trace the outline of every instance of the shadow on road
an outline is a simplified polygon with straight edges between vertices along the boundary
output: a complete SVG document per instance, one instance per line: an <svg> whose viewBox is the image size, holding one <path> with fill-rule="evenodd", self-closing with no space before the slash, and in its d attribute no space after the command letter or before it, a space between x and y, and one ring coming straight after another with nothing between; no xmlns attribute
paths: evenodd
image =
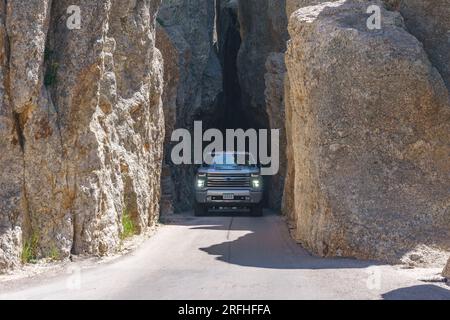
<svg viewBox="0 0 450 320"><path fill-rule="evenodd" d="M199 230L222 231L227 232L226 240L220 243L198 249L210 255L215 256L217 260L227 263L241 266L274 269L308 269L312 270L323 269L360 269L382 264L375 262L341 258L324 258L311 255L291 238L288 227L281 217L272 213L266 213L264 217L258 218L247 217L233 214L198 218L188 215L168 221L165 223L188 226L192 230Z"/></svg>
<svg viewBox="0 0 450 320"><path fill-rule="evenodd" d="M398 289L391 291L382 295L383 299L388 300L450 300L450 290L434 285L419 285L410 287Z"/></svg>

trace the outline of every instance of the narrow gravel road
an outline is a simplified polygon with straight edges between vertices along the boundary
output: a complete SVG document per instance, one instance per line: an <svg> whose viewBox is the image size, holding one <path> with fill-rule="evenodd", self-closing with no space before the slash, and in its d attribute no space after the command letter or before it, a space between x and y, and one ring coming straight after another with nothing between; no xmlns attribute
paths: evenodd
<svg viewBox="0 0 450 320"><path fill-rule="evenodd" d="M436 274L439 270L405 270L401 268L347 259L325 259L311 256L297 245L289 236L286 225L281 217L269 214L262 218L240 217L215 217L195 218L189 215L174 218L159 228L155 235L133 253L107 263L89 265L72 262L68 267L72 273L61 270L59 274L43 275L28 279L0 283L0 299L450 299L450 288L443 284L425 283L417 280L419 276Z"/></svg>

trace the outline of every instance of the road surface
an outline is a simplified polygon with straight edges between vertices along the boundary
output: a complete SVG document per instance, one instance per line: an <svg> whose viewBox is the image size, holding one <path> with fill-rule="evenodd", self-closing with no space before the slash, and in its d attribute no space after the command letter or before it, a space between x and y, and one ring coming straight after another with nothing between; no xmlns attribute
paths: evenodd
<svg viewBox="0 0 450 320"><path fill-rule="evenodd" d="M133 253L106 263L89 265L78 263L71 263L58 273L49 275L40 275L32 278L0 283L0 299L450 299L450 288L443 284L419 282L417 270L405 270L401 268L348 259L325 259L311 256L290 238L286 224L280 216L268 215L262 218L240 217L212 217L196 218L185 214L160 227L156 233ZM437 270L426 270L422 272L433 274Z"/></svg>

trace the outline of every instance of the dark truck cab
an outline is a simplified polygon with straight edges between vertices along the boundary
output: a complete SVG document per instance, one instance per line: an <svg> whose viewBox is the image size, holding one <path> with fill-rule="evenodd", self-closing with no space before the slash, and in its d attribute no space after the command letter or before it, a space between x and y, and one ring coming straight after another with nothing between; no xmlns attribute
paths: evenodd
<svg viewBox="0 0 450 320"><path fill-rule="evenodd" d="M255 216L262 216L263 212L263 181L260 168L251 161L246 161L245 165L238 164L237 158L239 153L226 152L215 154L212 165L204 165L198 170L195 181L195 215L200 216L207 214L208 212L239 211L249 212ZM250 159L251 155L245 154L246 159Z"/></svg>

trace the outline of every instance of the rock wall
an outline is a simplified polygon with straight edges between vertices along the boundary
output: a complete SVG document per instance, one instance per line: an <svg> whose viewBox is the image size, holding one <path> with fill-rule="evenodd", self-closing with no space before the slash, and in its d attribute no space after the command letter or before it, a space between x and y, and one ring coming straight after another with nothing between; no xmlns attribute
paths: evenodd
<svg viewBox="0 0 450 320"><path fill-rule="evenodd" d="M280 210L287 164L286 157L286 143L284 113L284 99L283 95L285 68L283 56L286 48L286 42L288 38L287 28L286 1L254 0L248 1L239 1L238 9L242 42L237 61L239 80L242 90L242 102L244 113L247 113L247 118L254 120L253 127L262 128L280 129L280 173L270 179L268 192L266 196L270 207L276 210Z"/></svg>
<svg viewBox="0 0 450 320"><path fill-rule="evenodd" d="M292 15L289 28L291 38L286 57L288 76L287 96L288 134L294 155L290 157L295 171L294 189L290 190L296 224L295 237L310 250L324 256L337 255L397 262L420 244L450 250L449 176L448 155L450 151L450 109L447 91L442 77L431 63L421 43L408 32L399 13L382 10L383 20L382 30L369 31L366 26L365 8L373 2L347 0L303 8Z"/></svg>
<svg viewBox="0 0 450 320"><path fill-rule="evenodd" d="M166 136L165 134L163 167L161 181L161 215L166 215L175 213L174 201L174 197L176 193L174 179L172 176L172 170L170 155L172 146L171 141L171 134L175 128L177 121L177 97L178 87L180 83L180 77L179 52L170 39L169 35L163 27L158 22L157 27L156 45L159 49L164 59L164 78L163 105Z"/></svg>
<svg viewBox="0 0 450 320"><path fill-rule="evenodd" d="M267 123L266 105L265 96L265 87L266 61L271 53L285 51L287 37L286 28L287 22L286 18L284 1L254 0L239 1L239 18L242 42L237 63L238 65L240 83L243 93L243 104L253 117L257 117L257 121L261 124Z"/></svg>
<svg viewBox="0 0 450 320"><path fill-rule="evenodd" d="M241 44L240 26L238 16L238 0L218 0L216 4L217 46L219 58L223 72L223 91L220 99L221 119L218 123L218 128L225 132L224 129L247 129L253 127L252 119L248 118L245 107L242 102L242 92L239 79L237 60Z"/></svg>
<svg viewBox="0 0 450 320"><path fill-rule="evenodd" d="M192 130L194 121L201 119L204 123L204 127L213 126L221 115L218 111L219 103L219 95L222 91L222 72L215 45L215 2L208 0L163 0L158 17L158 22L161 29L157 41L169 69L165 87L167 92L164 99L170 103L165 104L166 114L171 113L166 122L167 136L170 137L173 129L182 128ZM170 200L175 211L191 210L192 206L195 169L193 166L179 167L173 167L169 158L171 146L166 147L166 187L163 191ZM180 78L176 81L169 82L175 77ZM170 196L170 189L175 193Z"/></svg>
<svg viewBox="0 0 450 320"><path fill-rule="evenodd" d="M162 88L162 58L155 46L155 17L159 4L158 0L129 1L109 0L101 1L73 0L25 0L5 1L0 2L0 168L0 270L6 270L19 265L24 247L35 259L48 257L59 259L75 254L104 255L116 251L121 244L122 218L124 214L130 216L138 233L154 224L159 213L160 179L164 130L164 119L161 100ZM72 14L67 11L72 4L81 8L81 29L69 29L66 22Z"/></svg>
<svg viewBox="0 0 450 320"><path fill-rule="evenodd" d="M270 186L269 193L267 194L269 205L273 210L281 210L287 170L287 160L286 151L287 147L286 128L285 99L284 93L285 89L285 83L286 69L284 57L284 52L272 52L267 58L265 65L266 70L265 79L265 94L266 110L268 117L270 129L280 129L280 170L278 174L270 178Z"/></svg>
<svg viewBox="0 0 450 320"><path fill-rule="evenodd" d="M391 5L391 8L400 12L404 18L408 31L419 39L422 43L433 65L438 69L450 91L450 0L436 0L432 1L416 0L386 0L387 3Z"/></svg>
<svg viewBox="0 0 450 320"><path fill-rule="evenodd" d="M293 13L297 10L308 6L312 6L327 2L333 2L338 0L289 0L285 0L286 2L286 12L288 19L289 19L292 14Z"/></svg>
<svg viewBox="0 0 450 320"><path fill-rule="evenodd" d="M446 267L444 268L443 275L445 277L448 279L450 279L450 258L449 261L447 263Z"/></svg>
<svg viewBox="0 0 450 320"><path fill-rule="evenodd" d="M242 41L240 32L239 15L239 0L218 0L216 6L216 21L217 41L217 45L219 54L219 58L221 62L222 68L225 64L225 57L228 52L230 46L234 46L236 44L233 42L238 42L238 48L232 48L235 50L237 49L239 52L241 41ZM234 38L238 37L238 39Z"/></svg>
<svg viewBox="0 0 450 320"><path fill-rule="evenodd" d="M294 153L293 146L295 137L293 137L290 133L292 129L293 111L295 106L290 105L291 101L285 97L284 99L286 120L285 125L287 134L286 139L287 146L286 147L286 175L281 206L281 211L286 218L290 226L295 230L297 223L297 217L294 206L294 197L295 173ZM334 1L322 0L286 0L285 9L288 20L295 11L301 8L320 4L326 2L332 2ZM284 93L286 97L289 95L290 89L289 75L287 72L284 76L284 85L285 91Z"/></svg>

